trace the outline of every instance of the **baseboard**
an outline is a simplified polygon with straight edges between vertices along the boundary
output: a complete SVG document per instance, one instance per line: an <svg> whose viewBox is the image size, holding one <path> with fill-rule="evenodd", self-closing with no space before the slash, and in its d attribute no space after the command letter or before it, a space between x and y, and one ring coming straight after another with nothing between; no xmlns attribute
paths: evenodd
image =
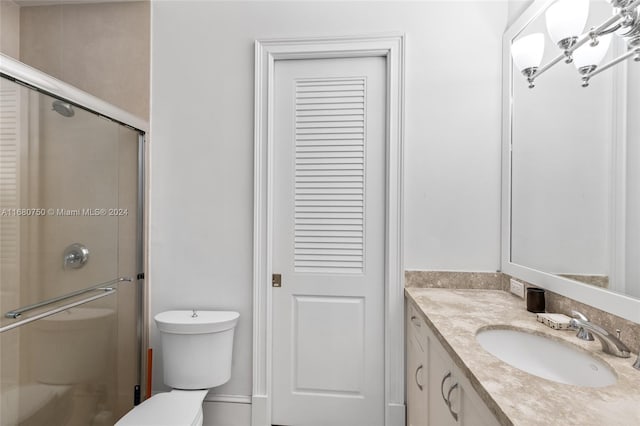
<svg viewBox="0 0 640 426"><path fill-rule="evenodd" d="M250 398L245 396L225 395L212 395L203 402L203 411L204 417L203 422L203 426L251 426L251 404L248 402Z"/></svg>
<svg viewBox="0 0 640 426"><path fill-rule="evenodd" d="M251 396L245 395L234 395L220 394L210 393L205 397L205 401L210 402L223 402L245 404L251 404L252 400L251 401Z"/></svg>
<svg viewBox="0 0 640 426"><path fill-rule="evenodd" d="M209 394L203 403L203 411L204 415L203 426L269 426L268 418L267 401L267 396L254 396ZM387 412L386 426L405 426L405 404L389 404Z"/></svg>
<svg viewBox="0 0 640 426"><path fill-rule="evenodd" d="M267 409L267 397L263 395L264 396L253 396L251 399L251 426L266 426L270 425ZM386 426L405 426L405 412L406 414L405 404L388 404Z"/></svg>
<svg viewBox="0 0 640 426"><path fill-rule="evenodd" d="M268 426L270 422L268 410L268 400L266 395L255 395L252 397L251 410L251 426Z"/></svg>
<svg viewBox="0 0 640 426"><path fill-rule="evenodd" d="M405 417L406 411L405 404L391 403L388 406L386 424L388 426L405 426Z"/></svg>

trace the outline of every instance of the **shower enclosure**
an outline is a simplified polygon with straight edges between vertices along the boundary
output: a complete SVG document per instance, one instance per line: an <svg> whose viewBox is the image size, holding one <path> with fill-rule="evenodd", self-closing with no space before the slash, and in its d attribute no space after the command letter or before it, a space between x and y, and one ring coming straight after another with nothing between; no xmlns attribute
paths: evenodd
<svg viewBox="0 0 640 426"><path fill-rule="evenodd" d="M2 54L0 61L0 423L4 426L23 425L110 426L138 401L143 368L142 343L145 339L143 323L143 210L145 122Z"/></svg>

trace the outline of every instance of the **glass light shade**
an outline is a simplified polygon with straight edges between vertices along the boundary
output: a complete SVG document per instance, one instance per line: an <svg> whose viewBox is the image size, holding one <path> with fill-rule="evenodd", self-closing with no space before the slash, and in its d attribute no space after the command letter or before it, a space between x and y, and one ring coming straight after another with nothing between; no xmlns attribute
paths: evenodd
<svg viewBox="0 0 640 426"><path fill-rule="evenodd" d="M606 54L611 44L612 34L598 36L599 43L595 46L591 46L589 42L588 42L581 46L573 52L573 62L576 68L578 69L595 65L597 66L602 60Z"/></svg>
<svg viewBox="0 0 640 426"><path fill-rule="evenodd" d="M546 14L546 23L549 36L556 45L562 40L572 37L576 37L582 34L589 14L589 0L558 0L547 9Z"/></svg>
<svg viewBox="0 0 640 426"><path fill-rule="evenodd" d="M513 60L518 70L522 71L525 69L533 67L538 67L541 63L544 51L544 44L545 42L543 33L534 33L518 39L513 42L511 49Z"/></svg>

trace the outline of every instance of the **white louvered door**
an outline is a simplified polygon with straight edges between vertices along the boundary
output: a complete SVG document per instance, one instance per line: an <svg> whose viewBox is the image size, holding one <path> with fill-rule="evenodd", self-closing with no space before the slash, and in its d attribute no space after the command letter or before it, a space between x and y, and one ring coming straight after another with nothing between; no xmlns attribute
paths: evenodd
<svg viewBox="0 0 640 426"><path fill-rule="evenodd" d="M274 95L272 114L274 126L273 179L273 272L282 275L282 287L273 287L272 420L273 425L318 426L380 426L384 424L384 319L385 127L386 63L384 57L276 61L275 67Z"/></svg>

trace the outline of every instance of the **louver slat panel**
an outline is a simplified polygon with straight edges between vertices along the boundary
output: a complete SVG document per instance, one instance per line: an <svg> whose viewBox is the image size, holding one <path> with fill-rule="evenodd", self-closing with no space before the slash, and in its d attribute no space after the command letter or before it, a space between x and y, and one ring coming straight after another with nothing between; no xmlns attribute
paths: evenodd
<svg viewBox="0 0 640 426"><path fill-rule="evenodd" d="M346 79L302 80L296 82L296 133L294 260L295 270L301 272L362 273L364 268L364 246L365 136L365 115L366 87L364 78L344 78Z"/></svg>

